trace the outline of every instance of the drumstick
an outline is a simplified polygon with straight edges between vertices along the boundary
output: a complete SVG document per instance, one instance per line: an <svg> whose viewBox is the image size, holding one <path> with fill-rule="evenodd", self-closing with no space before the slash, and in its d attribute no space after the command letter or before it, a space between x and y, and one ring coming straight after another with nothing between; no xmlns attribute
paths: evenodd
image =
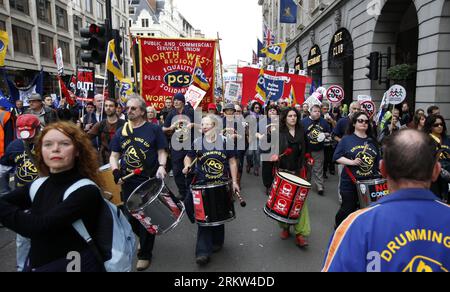
<svg viewBox="0 0 450 292"><path fill-rule="evenodd" d="M292 148L288 148L278 157L280 158L284 156L289 156L293 153L293 149Z"/></svg>
<svg viewBox="0 0 450 292"><path fill-rule="evenodd" d="M293 149L292 148L288 148L279 156L278 157L277 161L280 161L282 157L286 156L290 156L293 152ZM271 156L275 158L271 158L275 160L276 159L276 155Z"/></svg>
<svg viewBox="0 0 450 292"><path fill-rule="evenodd" d="M368 146L369 146L367 142L366 141L364 149L362 153L363 154L365 154L366 150L367 152Z"/></svg>
<svg viewBox="0 0 450 292"><path fill-rule="evenodd" d="M201 154L197 152L197 156L193 161L188 168L188 174L191 172L192 168L196 163L199 159L200 157L201 159Z"/></svg>
<svg viewBox="0 0 450 292"><path fill-rule="evenodd" d="M138 168L140 169L136 169L131 173L121 178L122 181L124 181L134 176L139 175L142 173L143 169L144 168Z"/></svg>
<svg viewBox="0 0 450 292"><path fill-rule="evenodd" d="M245 201L240 194L240 192L235 192L235 195L240 202L241 207L244 207L242 208L246 207L246 203Z"/></svg>

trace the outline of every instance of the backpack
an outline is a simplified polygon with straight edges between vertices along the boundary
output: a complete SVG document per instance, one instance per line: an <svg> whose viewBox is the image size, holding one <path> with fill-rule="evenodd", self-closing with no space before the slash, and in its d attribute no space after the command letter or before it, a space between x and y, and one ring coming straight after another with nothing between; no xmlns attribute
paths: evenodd
<svg viewBox="0 0 450 292"><path fill-rule="evenodd" d="M93 236L90 235L81 219L73 223L74 228L90 247L93 247L95 253L100 255L104 263L105 270L108 272L131 272L133 260L136 248L136 240L130 224L120 209L107 200L103 199L104 203L102 204L99 213L98 229ZM80 188L85 186L92 185L98 187L94 182L88 179L81 179L68 188L64 194L63 201L67 199L71 194ZM37 192L42 185L49 177L44 177L36 180L30 187L30 196L32 203Z"/></svg>

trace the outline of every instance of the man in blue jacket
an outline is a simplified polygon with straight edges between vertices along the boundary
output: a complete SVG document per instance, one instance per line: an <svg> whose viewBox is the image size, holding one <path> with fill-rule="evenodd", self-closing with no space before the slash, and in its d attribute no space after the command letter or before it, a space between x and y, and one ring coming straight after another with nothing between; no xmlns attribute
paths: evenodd
<svg viewBox="0 0 450 292"><path fill-rule="evenodd" d="M379 272L450 272L450 207L438 200L429 189L432 181L436 180L441 170L433 144L429 136L415 130L402 130L387 139L384 146L384 156L380 164L382 175L388 179L390 194L369 208L361 210L352 214L341 224L332 238L325 260L323 271L328 272L341 272L345 271L358 272L372 271Z"/></svg>

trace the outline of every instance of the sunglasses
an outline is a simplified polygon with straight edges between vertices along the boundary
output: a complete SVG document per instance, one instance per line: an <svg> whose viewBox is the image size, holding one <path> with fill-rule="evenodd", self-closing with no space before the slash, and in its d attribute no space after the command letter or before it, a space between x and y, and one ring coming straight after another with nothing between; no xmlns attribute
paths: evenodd
<svg viewBox="0 0 450 292"><path fill-rule="evenodd" d="M130 111L135 111L139 108L137 107L126 107L126 111L132 110Z"/></svg>
<svg viewBox="0 0 450 292"><path fill-rule="evenodd" d="M357 119L357 122L361 124L365 124L369 125L369 120L363 119Z"/></svg>
<svg viewBox="0 0 450 292"><path fill-rule="evenodd" d="M443 124L441 123L437 123L433 124L434 129L435 128L439 127L443 127Z"/></svg>

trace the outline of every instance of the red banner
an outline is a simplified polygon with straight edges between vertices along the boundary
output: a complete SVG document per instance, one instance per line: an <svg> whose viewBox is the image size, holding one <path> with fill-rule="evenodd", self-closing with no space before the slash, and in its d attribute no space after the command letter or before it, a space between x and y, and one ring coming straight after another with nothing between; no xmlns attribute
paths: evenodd
<svg viewBox="0 0 450 292"><path fill-rule="evenodd" d="M77 77L76 90L75 95L80 98L85 98L93 100L95 95L95 68L85 67L77 67Z"/></svg>
<svg viewBox="0 0 450 292"><path fill-rule="evenodd" d="M164 106L164 102L167 97L172 98L175 94L180 92L184 94L192 83L192 75L196 64L196 60L199 59L201 66L210 85L210 87L203 101L203 106L214 101L214 77L216 40L163 39L153 38L139 38L140 47L141 73L141 93L148 105L153 105L159 112Z"/></svg>
<svg viewBox="0 0 450 292"><path fill-rule="evenodd" d="M271 99L276 101L281 98L285 99L289 99L292 84L294 90L296 99L298 104L302 104L305 99L305 92L306 84L311 84L312 81L310 77L271 71L264 71L268 84L271 89L273 94ZM242 104L247 105L249 101L255 100L256 91L255 90L258 79L260 73L260 69L248 67L238 68L238 73L243 74L243 81ZM278 84L281 84L277 89Z"/></svg>

